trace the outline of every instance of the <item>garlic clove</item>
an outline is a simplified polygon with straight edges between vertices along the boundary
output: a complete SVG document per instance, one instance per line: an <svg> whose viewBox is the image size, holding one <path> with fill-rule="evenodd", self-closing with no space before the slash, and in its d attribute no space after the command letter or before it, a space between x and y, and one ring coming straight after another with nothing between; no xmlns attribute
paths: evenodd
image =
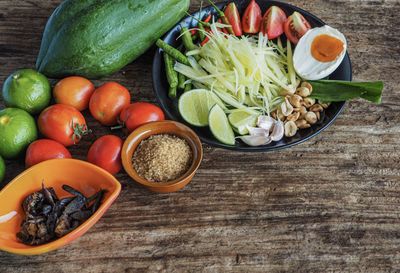
<svg viewBox="0 0 400 273"><path fill-rule="evenodd" d="M270 131L274 125L275 121L272 117L263 115L265 116L259 116L257 122L257 126L260 128Z"/></svg>
<svg viewBox="0 0 400 273"><path fill-rule="evenodd" d="M267 130L263 128L253 127L247 126L247 130L249 131L250 136L261 136L268 137L269 135L269 130Z"/></svg>
<svg viewBox="0 0 400 273"><path fill-rule="evenodd" d="M270 137L272 141L279 141L283 138L284 134L284 123L281 121L276 121L275 123L271 134Z"/></svg>
<svg viewBox="0 0 400 273"><path fill-rule="evenodd" d="M240 139L246 144L250 146L260 146L269 144L273 141L272 140L270 137L266 136L242 136L238 138Z"/></svg>

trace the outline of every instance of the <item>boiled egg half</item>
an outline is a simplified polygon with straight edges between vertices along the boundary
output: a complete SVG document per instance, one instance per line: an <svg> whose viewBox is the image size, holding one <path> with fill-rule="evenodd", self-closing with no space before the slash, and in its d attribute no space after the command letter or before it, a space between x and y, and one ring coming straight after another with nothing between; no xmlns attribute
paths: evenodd
<svg viewBox="0 0 400 273"><path fill-rule="evenodd" d="M296 73L302 78L306 80L319 80L328 76L336 70L342 62L345 56L347 48L347 42L345 36L336 29L326 25L325 26L311 29L300 39L295 49L293 57L293 62Z"/></svg>

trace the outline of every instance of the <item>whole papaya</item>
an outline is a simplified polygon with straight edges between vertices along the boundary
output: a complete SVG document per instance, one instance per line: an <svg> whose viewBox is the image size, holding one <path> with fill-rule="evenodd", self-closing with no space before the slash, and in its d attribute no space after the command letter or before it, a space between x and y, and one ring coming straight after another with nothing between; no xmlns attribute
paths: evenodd
<svg viewBox="0 0 400 273"><path fill-rule="evenodd" d="M45 28L36 66L39 71L49 77L59 78L71 75L78 75L90 78L98 78L112 74L116 72L134 60L146 51L153 43L178 22L189 8L190 0L66 0L58 6L49 19Z"/></svg>

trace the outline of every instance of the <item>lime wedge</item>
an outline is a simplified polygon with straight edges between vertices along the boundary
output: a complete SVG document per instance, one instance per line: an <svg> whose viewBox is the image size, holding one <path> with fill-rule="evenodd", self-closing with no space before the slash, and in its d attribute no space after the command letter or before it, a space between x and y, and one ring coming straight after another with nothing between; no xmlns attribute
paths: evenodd
<svg viewBox="0 0 400 273"><path fill-rule="evenodd" d="M249 134L249 132L247 128L247 126L251 127L255 127L257 122L257 119L259 115L251 114L243 110L239 110L232 113L228 116L229 121L235 131L241 135L245 135Z"/></svg>
<svg viewBox="0 0 400 273"><path fill-rule="evenodd" d="M202 127L208 125L208 116L210 111L212 107L216 104L220 105L221 107L225 107L223 103L218 96L211 91L204 89L196 89L185 93L180 97L178 105L179 111L184 120L192 125Z"/></svg>
<svg viewBox="0 0 400 273"><path fill-rule="evenodd" d="M235 136L231 126L226 115L221 107L217 104L213 106L209 114L209 126L212 133L216 139L225 144L232 145L236 144L235 143Z"/></svg>

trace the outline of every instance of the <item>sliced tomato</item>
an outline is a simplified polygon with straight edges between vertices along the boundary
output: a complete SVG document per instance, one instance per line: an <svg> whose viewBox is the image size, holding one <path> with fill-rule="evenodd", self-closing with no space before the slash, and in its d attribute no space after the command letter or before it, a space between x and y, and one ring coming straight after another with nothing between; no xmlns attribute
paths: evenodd
<svg viewBox="0 0 400 273"><path fill-rule="evenodd" d="M251 1L245 11L242 20L243 31L246 33L250 34L254 34L259 32L261 24L262 18L262 14L261 10L259 6L256 2L255 0L251 0Z"/></svg>
<svg viewBox="0 0 400 273"><path fill-rule="evenodd" d="M267 35L268 39L274 39L280 36L284 31L283 27L287 19L287 17L284 11L280 8L276 6L271 6L266 12L263 17L263 19L261 25L261 32L265 35Z"/></svg>
<svg viewBox="0 0 400 273"><path fill-rule="evenodd" d="M243 34L242 31L242 27L240 15L237 7L235 3L233 1L226 6L224 13L231 25L235 35L237 36L241 36Z"/></svg>
<svg viewBox="0 0 400 273"><path fill-rule="evenodd" d="M285 23L284 26L284 30L285 34L290 41L295 44L297 44L300 38L310 29L311 29L311 25L309 23L300 13L296 12L294 12L288 19Z"/></svg>

